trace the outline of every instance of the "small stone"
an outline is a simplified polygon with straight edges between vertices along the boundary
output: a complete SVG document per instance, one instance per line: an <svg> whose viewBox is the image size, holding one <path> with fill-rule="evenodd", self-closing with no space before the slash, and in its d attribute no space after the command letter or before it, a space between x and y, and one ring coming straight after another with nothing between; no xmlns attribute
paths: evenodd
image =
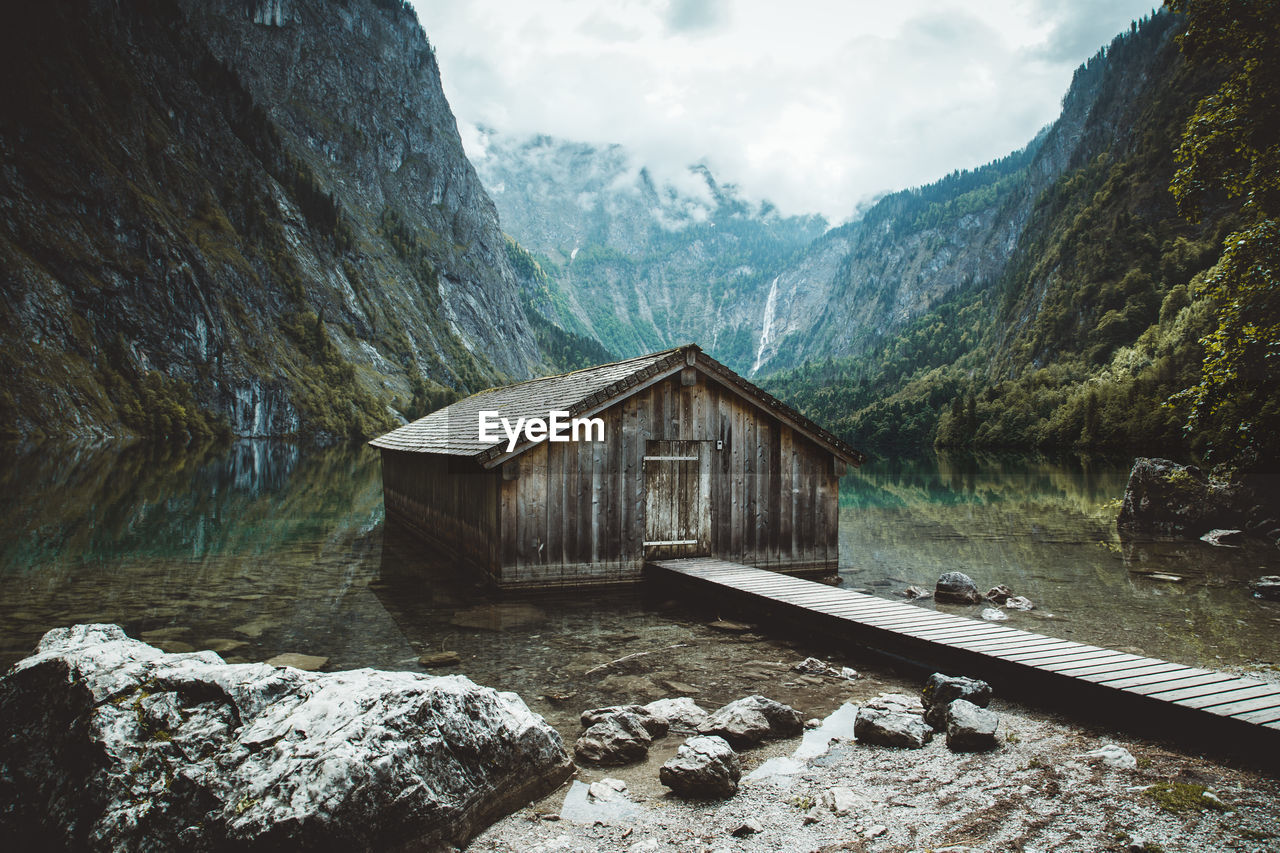
<svg viewBox="0 0 1280 853"><path fill-rule="evenodd" d="M869 839L878 837L887 833L888 829L886 825L874 825L863 833L864 837Z"/></svg>
<svg viewBox="0 0 1280 853"><path fill-rule="evenodd" d="M644 759L653 740L637 715L620 714L607 717L589 727L576 741L574 751L575 759L581 763L612 766L624 765Z"/></svg>
<svg viewBox="0 0 1280 853"><path fill-rule="evenodd" d="M933 730L919 716L911 713L879 710L864 706L858 710L854 728L855 739L862 743L914 749L922 748L932 738Z"/></svg>
<svg viewBox="0 0 1280 853"><path fill-rule="evenodd" d="M803 729L803 716L793 708L760 695L753 695L727 704L708 717L698 728L699 734L721 736L736 749L745 748L766 739L789 737L800 734Z"/></svg>
<svg viewBox="0 0 1280 853"><path fill-rule="evenodd" d="M1000 719L995 712L980 707L964 699L956 699L948 705L946 720L946 742L949 749L955 752L978 752L994 749L998 744L995 734Z"/></svg>
<svg viewBox="0 0 1280 853"><path fill-rule="evenodd" d="M1022 596L1013 596L1004 602L1004 607L1011 610L1026 611L1030 611L1034 609L1035 605L1030 599Z"/></svg>
<svg viewBox="0 0 1280 853"><path fill-rule="evenodd" d="M457 652L451 651L442 651L425 653L418 658L418 663L425 668L432 668L455 665L461 662L460 656Z"/></svg>
<svg viewBox="0 0 1280 853"><path fill-rule="evenodd" d="M804 728L807 730L817 729L823 722L817 718L810 718L804 722Z"/></svg>
<svg viewBox="0 0 1280 853"><path fill-rule="evenodd" d="M815 674L824 675L832 672L832 667L819 659L814 657L809 657L792 667L793 671L809 674Z"/></svg>
<svg viewBox="0 0 1280 853"><path fill-rule="evenodd" d="M237 651L250 645L245 641L226 638L211 638L204 641L204 648L211 650L222 655Z"/></svg>
<svg viewBox="0 0 1280 853"><path fill-rule="evenodd" d="M1131 770L1136 768L1137 762L1133 755L1126 749L1114 744L1108 744L1086 753L1081 757L1097 760L1103 764L1114 769Z"/></svg>
<svg viewBox="0 0 1280 853"><path fill-rule="evenodd" d="M1003 604L1014 595L1013 591L1006 585L1001 584L991 588L986 594L986 598L996 604Z"/></svg>
<svg viewBox="0 0 1280 853"><path fill-rule="evenodd" d="M744 633L753 630L753 626L748 624L727 620L718 620L708 623L708 627L721 632L730 633Z"/></svg>
<svg viewBox="0 0 1280 853"><path fill-rule="evenodd" d="M947 572L940 576L935 587L935 598L940 602L947 602L967 604L975 604L981 601L981 595L974 581L966 574L959 572Z"/></svg>
<svg viewBox="0 0 1280 853"><path fill-rule="evenodd" d="M984 681L962 677L954 677L935 672L928 680L922 691L921 700L925 707L925 721L936 730L946 729L946 720L947 706L956 699L964 699L980 707L985 707L990 703L992 692L990 685Z"/></svg>
<svg viewBox="0 0 1280 853"><path fill-rule="evenodd" d="M672 789L677 796L698 799L723 799L736 793L741 776L740 760L727 741L720 737L710 736L696 736L688 739L678 748L677 753L660 768L659 776L660 783Z"/></svg>
<svg viewBox="0 0 1280 853"><path fill-rule="evenodd" d="M981 613L981 618L988 621L1005 621L1009 619L1008 615L1001 610L996 608L984 608Z"/></svg>
<svg viewBox="0 0 1280 853"><path fill-rule="evenodd" d="M925 588L915 585L909 585L903 592L904 597L910 600L920 599L921 600L931 598L932 594Z"/></svg>
<svg viewBox="0 0 1280 853"><path fill-rule="evenodd" d="M824 791L820 796L819 800L820 804L838 816L844 816L867 811L873 804L869 798L850 787L838 786Z"/></svg>
<svg viewBox="0 0 1280 853"><path fill-rule="evenodd" d="M609 718L625 715L633 717L648 733L651 739L666 736L668 729L667 718L658 716L652 713L644 706L633 704L622 706L614 706L587 710L582 713L580 719L583 726L588 728Z"/></svg>
<svg viewBox="0 0 1280 853"><path fill-rule="evenodd" d="M877 696L862 705L869 709L914 714L918 716L923 716L925 710L920 698L912 695L897 693L885 693Z"/></svg>
<svg viewBox="0 0 1280 853"><path fill-rule="evenodd" d="M684 682L664 679L660 682L664 687L674 693L683 694L694 694L699 692L697 687Z"/></svg>
<svg viewBox="0 0 1280 853"><path fill-rule="evenodd" d="M757 821L751 820L747 820L731 832L734 837L741 838L756 834L762 831L762 827Z"/></svg>
<svg viewBox="0 0 1280 853"><path fill-rule="evenodd" d="M329 661L328 657L318 656L291 652L276 655L264 661L270 665L280 667L290 667L304 671L313 672L322 669Z"/></svg>
<svg viewBox="0 0 1280 853"><path fill-rule="evenodd" d="M1273 600L1280 600L1280 576L1263 576L1256 579L1250 583L1250 587L1255 596L1262 598Z"/></svg>
<svg viewBox="0 0 1280 853"><path fill-rule="evenodd" d="M657 699L643 706L644 710L652 716L665 721L669 729L684 732L694 732L700 724L706 720L708 712L697 704L693 699L685 697Z"/></svg>
<svg viewBox="0 0 1280 853"><path fill-rule="evenodd" d="M1216 547L1239 547L1238 541L1243 537L1243 531L1234 529L1212 529L1201 536L1200 540Z"/></svg>
<svg viewBox="0 0 1280 853"><path fill-rule="evenodd" d="M858 671L850 667L845 666L840 669L840 677L846 680L856 680L861 677Z"/></svg>

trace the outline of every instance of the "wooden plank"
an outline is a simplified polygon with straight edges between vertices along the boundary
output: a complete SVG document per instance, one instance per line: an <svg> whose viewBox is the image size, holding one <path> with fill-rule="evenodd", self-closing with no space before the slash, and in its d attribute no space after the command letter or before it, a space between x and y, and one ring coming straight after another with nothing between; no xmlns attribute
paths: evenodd
<svg viewBox="0 0 1280 853"><path fill-rule="evenodd" d="M1275 722L1280 722L1280 708L1269 709L1242 714L1232 717L1232 719L1258 724L1267 724Z"/></svg>
<svg viewBox="0 0 1280 853"><path fill-rule="evenodd" d="M1114 659L1119 654L1111 650L1089 647L1070 649L1060 649L1044 647L1037 651L1031 650L1024 653L1014 652L1000 655L1002 658L1038 668L1046 664L1067 664L1075 662L1084 666L1089 664L1085 662Z"/></svg>
<svg viewBox="0 0 1280 853"><path fill-rule="evenodd" d="M1134 670L1136 675L1138 670L1145 672L1151 667L1180 668L1180 665L1149 659L1125 660L1124 658L1133 656L1118 656L1114 658L1100 658L1094 661L1040 664L1036 668L1056 672L1081 678L1108 673Z"/></svg>
<svg viewBox="0 0 1280 853"><path fill-rule="evenodd" d="M1176 680L1179 686L1183 687L1228 680L1232 677L1222 673L1215 673L1204 670L1192 668L1182 673L1177 673L1137 676L1125 676L1098 682L1117 689L1123 689L1153 686L1157 684L1172 684Z"/></svg>
<svg viewBox="0 0 1280 853"><path fill-rule="evenodd" d="M1038 635L1027 635L1015 638L1010 637L990 640L972 644L966 644L966 648L998 656L1013 655L1025 652L1032 653L1036 652L1065 651L1086 648L1081 644Z"/></svg>
<svg viewBox="0 0 1280 853"><path fill-rule="evenodd" d="M1245 713L1280 708L1280 695L1273 691L1268 694L1261 694L1252 698L1245 698L1242 690L1240 700L1223 704L1203 706L1204 710L1224 716L1238 716Z"/></svg>
<svg viewBox="0 0 1280 853"><path fill-rule="evenodd" d="M1226 682L1180 688L1171 688L1143 694L1162 701L1176 702L1197 697L1215 695L1238 689L1243 689L1254 686L1255 681L1238 678L1234 678Z"/></svg>
<svg viewBox="0 0 1280 853"><path fill-rule="evenodd" d="M1233 689L1199 695L1192 697L1186 697L1175 700L1178 704L1190 707L1215 710L1220 707L1227 706L1240 701L1256 699L1260 697L1266 697L1280 704L1280 694L1271 686L1255 682L1248 686L1231 685ZM1225 714L1231 716L1230 711ZM1252 708L1247 710L1257 710Z"/></svg>

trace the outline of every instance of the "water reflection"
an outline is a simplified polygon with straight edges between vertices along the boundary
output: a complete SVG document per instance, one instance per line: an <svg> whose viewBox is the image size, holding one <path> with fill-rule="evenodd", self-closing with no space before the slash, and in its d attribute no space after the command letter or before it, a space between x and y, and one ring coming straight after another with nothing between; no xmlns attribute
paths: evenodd
<svg viewBox="0 0 1280 853"><path fill-rule="evenodd" d="M480 683L517 691L568 735L583 707L685 694L711 706L753 692L766 692L817 717L857 693L871 694L877 681L846 683L795 674L789 666L810 653L863 669L858 653L755 633L727 635L707 627L708 620L737 614L693 610L688 603L647 600L639 590L495 601L480 584L383 523L378 454L364 447L305 451L283 443L242 442L229 449L194 454L148 447L96 450L61 448L8 456L0 481L0 666L24 656L47 629L75 622L111 621L171 652L211 647L231 661L264 659L288 651L325 656L330 670L365 666L417 670L423 654L453 652L459 661L436 671L464 672ZM1125 480L1126 466L1094 462L944 456L873 461L841 482L841 560L844 583L889 597L911 583L931 588L941 570L965 570L982 585L1007 584L1039 605L1032 613L1010 613L1009 625L1197 664L1222 665L1276 660L1280 605L1250 598L1245 580L1277 571L1276 552L1257 543L1228 551L1199 543L1121 542L1112 523Z"/></svg>
<svg viewBox="0 0 1280 853"><path fill-rule="evenodd" d="M935 458L874 460L841 481L841 573L847 586L862 587L890 599L911 583L931 589L941 571L956 570L970 574L984 590L1001 582L1038 603L1030 613L1009 612L1009 626L1101 645L1141 649L1145 654L1206 666L1280 664L1280 606L1250 597L1248 579L1278 571L1280 552L1260 540L1247 541L1238 549L1216 548L1204 543L1121 539L1113 524L1127 476L1127 464L1097 460L1052 461L1033 458L943 454ZM981 609L944 605L945 609L977 617Z"/></svg>

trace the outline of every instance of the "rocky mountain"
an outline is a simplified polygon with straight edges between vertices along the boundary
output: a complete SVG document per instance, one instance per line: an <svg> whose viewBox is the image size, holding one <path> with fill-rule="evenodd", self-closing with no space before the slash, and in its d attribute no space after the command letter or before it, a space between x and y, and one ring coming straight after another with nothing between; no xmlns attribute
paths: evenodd
<svg viewBox="0 0 1280 853"><path fill-rule="evenodd" d="M532 303L540 314L576 333L592 337L622 358L695 340L724 363L746 372L754 365L762 315L769 298L770 286L787 262L825 230L826 222L817 216L785 217L767 203L748 202L734 186L719 183L708 167L700 165L668 180L659 180L622 146L597 146L544 136L511 137L485 128L471 157L499 211L504 229L533 257L542 273L540 280L529 284Z"/></svg>
<svg viewBox="0 0 1280 853"><path fill-rule="evenodd" d="M1193 422L1187 390L1202 382L1203 340L1212 331L1218 309L1206 276L1222 254L1224 239L1244 222L1239 202L1211 197L1194 223L1178 212L1170 187L1176 173L1175 154L1195 105L1214 91L1229 70L1212 64L1188 65L1177 43L1186 19L1163 11L1123 32L1077 73L1077 87L1087 85L1088 107L1064 136L1059 175L1023 198L1011 193L1002 210L1017 211L1021 223L1000 269L968 286L959 286L897 328L871 338L860 354L817 358L767 378L766 386L859 445L889 449L929 444L1057 452L1087 450L1185 455L1218 448L1220 459L1244 447L1273 441L1249 435L1227 407L1210 421ZM1044 146L1055 144L1052 130L1031 163L1044 162ZM1254 392L1241 381L1236 400L1252 399Z"/></svg>
<svg viewBox="0 0 1280 853"><path fill-rule="evenodd" d="M55 4L19 4L0 35L0 63L6 83L0 106L0 261L5 279L0 308L0 422L9 436L150 434L170 437L224 431L240 435L368 435L449 395L549 368L529 324L495 211L462 148L431 47L409 5L390 0L73 0Z"/></svg>

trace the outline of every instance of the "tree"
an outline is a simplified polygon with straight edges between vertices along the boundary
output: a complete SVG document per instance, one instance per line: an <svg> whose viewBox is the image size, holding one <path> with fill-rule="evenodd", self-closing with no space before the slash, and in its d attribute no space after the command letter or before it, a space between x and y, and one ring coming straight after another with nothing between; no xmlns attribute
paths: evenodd
<svg viewBox="0 0 1280 853"><path fill-rule="evenodd" d="M1196 222L1204 204L1225 199L1241 199L1244 225L1226 238L1221 259L1203 276L1201 288L1216 303L1217 327L1201 341L1205 348L1200 382L1183 393L1192 402L1188 430L1208 432L1213 452L1226 458L1250 449L1274 464L1280 444L1280 276L1280 14L1270 0L1167 0L1171 9L1187 16L1187 27L1179 42L1184 55L1192 66L1225 68L1227 76L1215 92L1200 101L1186 125L1175 159L1178 167L1170 187L1183 215Z"/></svg>

